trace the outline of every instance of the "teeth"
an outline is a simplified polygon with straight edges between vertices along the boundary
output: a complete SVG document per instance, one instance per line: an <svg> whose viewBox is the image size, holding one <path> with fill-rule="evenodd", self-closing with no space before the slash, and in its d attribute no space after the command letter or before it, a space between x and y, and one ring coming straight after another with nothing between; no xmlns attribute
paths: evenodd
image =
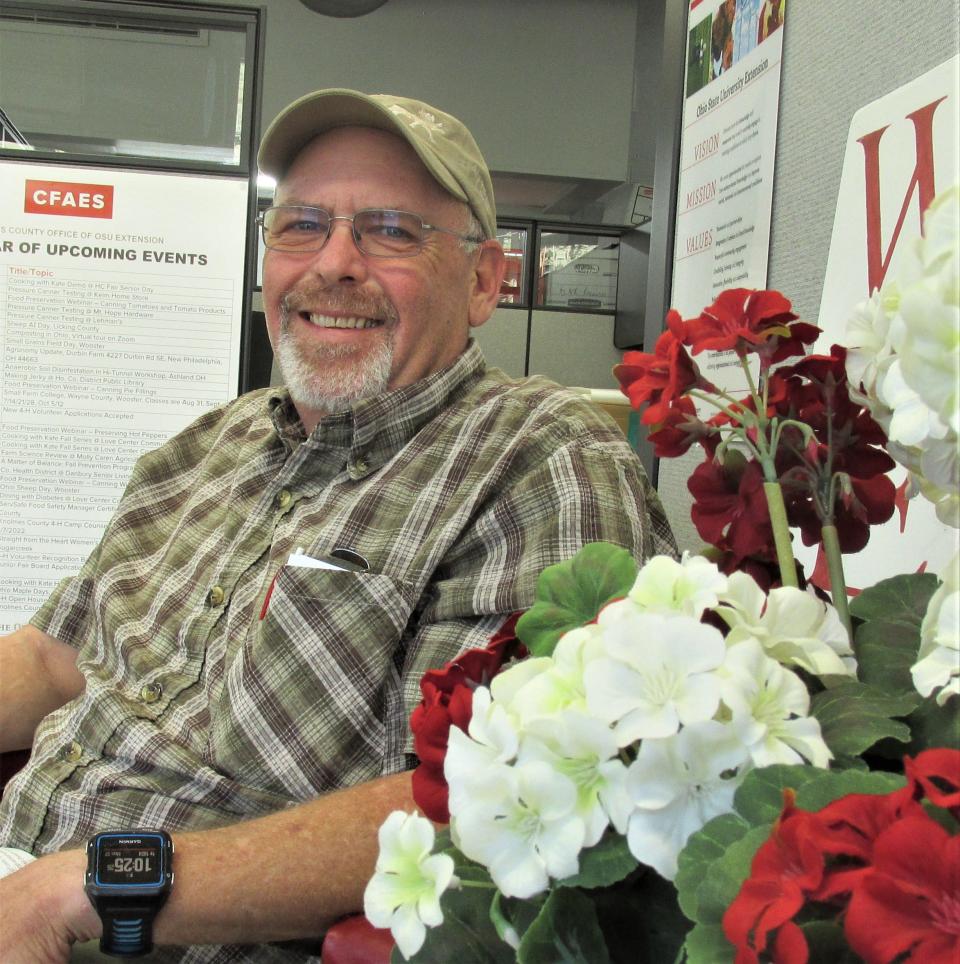
<svg viewBox="0 0 960 964"><path fill-rule="evenodd" d="M336 317L314 314L309 314L309 321L316 326L328 328L362 329L375 327L378 323L376 320L367 318L357 317Z"/></svg>

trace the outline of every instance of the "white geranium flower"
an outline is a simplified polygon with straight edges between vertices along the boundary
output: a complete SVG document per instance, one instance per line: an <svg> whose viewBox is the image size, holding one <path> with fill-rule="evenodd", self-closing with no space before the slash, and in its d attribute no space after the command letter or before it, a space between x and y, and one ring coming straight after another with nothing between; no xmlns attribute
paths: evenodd
<svg viewBox="0 0 960 964"><path fill-rule="evenodd" d="M934 505L939 520L960 527L960 275L960 185L956 185L936 197L925 214L923 236L905 244L895 273L869 301L857 307L847 327L847 370L853 398L866 405L889 438L888 452L914 476L915 487Z"/></svg>
<svg viewBox="0 0 960 964"><path fill-rule="evenodd" d="M583 819L585 827L584 847L592 846L599 841L608 825L612 823L619 833L625 833L632 805L626 790L626 766L619 757L617 743L608 725L594 718L569 709L556 717L534 721L523 738L517 761L540 760L549 764L553 770L566 776L577 788L576 812Z"/></svg>
<svg viewBox="0 0 960 964"><path fill-rule="evenodd" d="M960 695L960 554L953 558L944 575L944 580L931 598L921 626L921 641L917 662L910 668L914 684L920 694L927 698L938 688L937 703L942 706L951 696Z"/></svg>
<svg viewBox="0 0 960 964"><path fill-rule="evenodd" d="M380 850L374 873L364 892L364 913L374 927L389 928L404 958L408 958L419 951L425 940L427 926L436 927L444 921L439 897L456 880L453 875L454 863L450 855L432 854L435 838L433 825L427 818L397 810L391 813L380 827L378 834Z"/></svg>
<svg viewBox="0 0 960 964"><path fill-rule="evenodd" d="M576 812L577 790L573 782L544 762L536 760L492 771L484 798L468 802L450 822L454 841L464 855L485 865L497 886L506 897L527 898L546 890L551 878L560 879L577 873L579 866L578 856L585 837L584 822Z"/></svg>
<svg viewBox="0 0 960 964"><path fill-rule="evenodd" d="M593 716L613 724L618 745L623 746L648 737L665 737L676 733L680 725L710 719L719 705L720 687L714 672L722 663L726 646L719 631L691 617L678 614L667 616L635 610L632 614L622 614L607 625L601 617L606 655L592 660L584 670L588 709Z"/></svg>
<svg viewBox="0 0 960 964"><path fill-rule="evenodd" d="M960 432L960 260L960 185L939 194L924 216L924 236L915 241L911 252L921 268L915 280L903 286L899 310L901 324L892 333L894 346L901 361L904 379L955 434Z"/></svg>
<svg viewBox="0 0 960 964"><path fill-rule="evenodd" d="M746 639L729 648L721 673L723 701L732 713L734 722L755 766L808 763L825 768L833 756L822 738L819 722L808 716L810 699L807 688L801 679L765 654L759 642L754 639Z"/></svg>
<svg viewBox="0 0 960 964"><path fill-rule="evenodd" d="M504 767L515 759L519 744L519 738L514 722L502 705L492 700L489 688L480 686L473 693L472 714L468 729L469 735L456 726L450 726L447 751L444 761L444 775L449 787L449 807L451 814L458 812L465 803L484 793L489 784L490 773L495 769Z"/></svg>
<svg viewBox="0 0 960 964"><path fill-rule="evenodd" d="M543 666L540 671L522 676L518 672L529 660L525 660L495 677L491 683L491 692L496 702L505 704L522 727L541 717L551 718L565 709L577 709L586 712L585 693L583 679L585 665L602 652L602 638L600 629L594 624L568 631L560 638L551 657L535 660Z"/></svg>
<svg viewBox="0 0 960 964"><path fill-rule="evenodd" d="M668 556L657 556L650 559L641 569L628 595L629 600L642 610L661 613L676 612L699 618L704 610L717 604L717 594L726 588L727 578L721 573L716 565L704 557L692 555L685 551L680 563Z"/></svg>
<svg viewBox="0 0 960 964"><path fill-rule="evenodd" d="M862 404L866 404L870 396L875 396L878 377L893 355L893 348L890 342L890 316L898 307L899 297L890 290L893 286L887 286L883 292L875 290L869 299L857 305L847 323L845 344L847 348L846 368L851 394L856 396Z"/></svg>
<svg viewBox="0 0 960 964"><path fill-rule="evenodd" d="M721 598L721 603L715 610L731 629L725 640L728 647L749 638L757 639L768 655L786 665L795 665L817 675L856 675L856 662L847 634L834 607L823 602L811 593L792 587L777 587L766 596L749 574L733 573L729 578L728 590Z"/></svg>
<svg viewBox="0 0 960 964"><path fill-rule="evenodd" d="M673 880L677 871L677 858L690 836L714 817L732 810L734 793L746 772L749 756L735 729L715 721L708 721L687 726L677 735L667 739L645 740L628 772L627 787L635 806L628 825L627 837L630 851L638 860L652 867L666 879Z"/></svg>
<svg viewBox="0 0 960 964"><path fill-rule="evenodd" d="M927 403L904 379L901 358L896 358L878 382L878 396L892 412L887 435L891 440L907 446L920 446L927 438L938 439L945 437L948 431L946 426L941 420L938 412L930 407Z"/></svg>

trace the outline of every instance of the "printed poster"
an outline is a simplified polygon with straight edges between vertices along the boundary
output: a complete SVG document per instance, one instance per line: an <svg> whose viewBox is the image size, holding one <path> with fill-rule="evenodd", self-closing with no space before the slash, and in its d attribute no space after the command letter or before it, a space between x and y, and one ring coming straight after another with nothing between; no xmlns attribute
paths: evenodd
<svg viewBox="0 0 960 964"><path fill-rule="evenodd" d="M785 0L690 0L672 288L672 305L685 318L698 315L724 289L737 287L762 288L766 286L784 24ZM697 360L705 374L721 388L742 392L747 384L734 353L706 353Z"/></svg>
<svg viewBox="0 0 960 964"><path fill-rule="evenodd" d="M27 621L61 578L76 572L93 549L124 488L136 457L162 443L205 411L237 396L247 224L248 181L237 178L0 161L0 462L5 470L0 495L0 632L8 632Z"/></svg>

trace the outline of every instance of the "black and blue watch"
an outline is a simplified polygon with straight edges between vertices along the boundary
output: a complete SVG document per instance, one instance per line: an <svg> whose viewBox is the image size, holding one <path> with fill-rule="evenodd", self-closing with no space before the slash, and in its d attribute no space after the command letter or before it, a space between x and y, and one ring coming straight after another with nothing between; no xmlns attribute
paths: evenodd
<svg viewBox="0 0 960 964"><path fill-rule="evenodd" d="M167 832L155 830L105 831L94 836L87 845L87 866L84 889L104 925L99 947L104 954L120 957L134 957L144 955L152 949L152 927L154 919L169 895L173 881L173 843Z"/></svg>

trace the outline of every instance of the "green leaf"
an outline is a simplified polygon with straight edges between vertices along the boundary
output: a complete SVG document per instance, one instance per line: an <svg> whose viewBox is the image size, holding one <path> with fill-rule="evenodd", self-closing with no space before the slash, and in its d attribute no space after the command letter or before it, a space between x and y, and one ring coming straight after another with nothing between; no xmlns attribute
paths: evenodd
<svg viewBox="0 0 960 964"><path fill-rule="evenodd" d="M902 775L878 771L871 772L847 770L827 771L815 770L816 776L797 790L796 804L798 808L810 811L817 811L833 801L849 794L885 794L890 793L904 786L906 782Z"/></svg>
<svg viewBox="0 0 960 964"><path fill-rule="evenodd" d="M717 924L707 925L698 923L688 935L684 946L687 964L733 964L735 948L724 936L721 925Z"/></svg>
<svg viewBox="0 0 960 964"><path fill-rule="evenodd" d="M534 657L551 655L558 639L566 632L590 622L605 604L628 593L636 578L638 566L628 550L608 543L599 542L586 545L570 560L546 568L538 578L534 605L517 621L517 635Z"/></svg>
<svg viewBox="0 0 960 964"><path fill-rule="evenodd" d="M888 737L907 743L911 737L907 724L891 719L909 714L918 705L920 697L916 694L897 696L888 694L877 688L853 681L816 694L811 701L811 714L820 722L823 739L836 755L857 755L867 750L880 740Z"/></svg>
<svg viewBox="0 0 960 964"><path fill-rule="evenodd" d="M723 918L724 913L738 893L743 883L750 875L750 866L759 847L770 835L770 827L765 824L748 830L740 839L730 844L725 853L707 867L700 885L697 889L697 924L719 924Z"/></svg>
<svg viewBox="0 0 960 964"><path fill-rule="evenodd" d="M918 708L907 718L912 732L909 755L914 755L924 749L939 747L957 748L960 743L960 697L953 696L942 706L937 705L935 697L922 699Z"/></svg>
<svg viewBox="0 0 960 964"><path fill-rule="evenodd" d="M807 782L824 772L811 766L799 765L772 765L750 771L735 794L734 805L736 812L753 826L764 824L769 825L779 817L784 805L783 793L786 788L797 790Z"/></svg>
<svg viewBox="0 0 960 964"><path fill-rule="evenodd" d="M593 900L611 958L617 964L662 964L674 961L691 926L680 911L674 886L650 868L641 867L631 879L610 887L591 891L589 896Z"/></svg>
<svg viewBox="0 0 960 964"><path fill-rule="evenodd" d="M735 813L720 815L711 820L689 838L678 858L678 872L674 881L680 908L688 919L695 921L699 920L697 891L710 864L721 857L732 843L740 839L750 828L749 823Z"/></svg>
<svg viewBox="0 0 960 964"><path fill-rule="evenodd" d="M854 645L858 662L858 674L861 681L891 695L911 694L915 692L909 668L916 662L920 641L919 623L916 627L907 625L899 621L875 620L859 626L856 632Z"/></svg>
<svg viewBox="0 0 960 964"><path fill-rule="evenodd" d="M557 882L557 886L592 888L609 886L623 880L637 868L639 862L630 852L626 836L610 831L594 846L580 853L580 868L577 874Z"/></svg>
<svg viewBox="0 0 960 964"><path fill-rule="evenodd" d="M807 922L800 925L809 946L809 960L821 964L861 964L861 959L850 950L841 925L833 921L816 920Z"/></svg>
<svg viewBox="0 0 960 964"><path fill-rule="evenodd" d="M426 939L422 949L409 959L410 964L506 964L515 964L514 950L500 938L491 920L491 901L494 890L468 887L457 890L449 890L442 896L443 922L441 926L427 929ZM391 959L392 964L400 964L403 959L395 947Z"/></svg>
<svg viewBox="0 0 960 964"><path fill-rule="evenodd" d="M610 959L593 902L580 891L570 888L562 888L551 892L540 913L527 930L521 941L516 959L519 964L610 964ZM460 957L449 957L449 961L460 964Z"/></svg>
<svg viewBox="0 0 960 964"><path fill-rule="evenodd" d="M930 599L939 584L938 577L930 573L915 573L896 576L882 581L864 590L850 602L849 608L852 616L863 621L881 620L888 622L899 622L907 626L915 625L918 629Z"/></svg>

